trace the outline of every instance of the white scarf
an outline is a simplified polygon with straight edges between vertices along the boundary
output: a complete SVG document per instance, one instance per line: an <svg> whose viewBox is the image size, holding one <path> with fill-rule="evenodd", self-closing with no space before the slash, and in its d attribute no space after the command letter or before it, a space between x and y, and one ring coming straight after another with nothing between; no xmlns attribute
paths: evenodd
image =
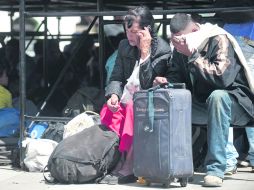
<svg viewBox="0 0 254 190"><path fill-rule="evenodd" d="M252 92L254 93L254 79L252 75L249 67L244 56L242 51L234 37L219 26L208 23L199 25L200 26L200 30L185 35L186 41L191 50L192 49L202 50L208 41L210 37L211 37L223 34L227 35L228 38L232 44L233 47L240 61L243 66L249 86Z"/></svg>
<svg viewBox="0 0 254 190"><path fill-rule="evenodd" d="M120 101L122 102L120 103L126 104L130 101L132 100L134 92L139 91L140 89L140 84L139 75L140 65L138 61L137 61L135 65L134 69L131 75L127 80L127 84L124 87L123 94Z"/></svg>

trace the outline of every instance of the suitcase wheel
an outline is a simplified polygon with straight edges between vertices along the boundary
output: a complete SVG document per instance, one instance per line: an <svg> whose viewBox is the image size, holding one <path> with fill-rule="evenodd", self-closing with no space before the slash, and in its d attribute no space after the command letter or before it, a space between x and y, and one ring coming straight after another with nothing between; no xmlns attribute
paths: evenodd
<svg viewBox="0 0 254 190"><path fill-rule="evenodd" d="M146 186L150 186L151 184L151 182L146 180L145 183Z"/></svg>
<svg viewBox="0 0 254 190"><path fill-rule="evenodd" d="M188 183L188 178L180 178L179 180L181 187L186 187Z"/></svg>
<svg viewBox="0 0 254 190"><path fill-rule="evenodd" d="M165 188L169 188L170 186L170 182L167 182L163 184L164 189Z"/></svg>

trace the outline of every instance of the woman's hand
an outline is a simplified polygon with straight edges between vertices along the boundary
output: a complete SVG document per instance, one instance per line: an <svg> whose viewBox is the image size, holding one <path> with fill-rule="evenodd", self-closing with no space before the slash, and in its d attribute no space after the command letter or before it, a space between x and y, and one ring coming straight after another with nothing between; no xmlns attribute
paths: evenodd
<svg viewBox="0 0 254 190"><path fill-rule="evenodd" d="M117 112L119 108L119 99L117 95L116 94L112 94L110 98L108 99L107 104L108 108L113 112Z"/></svg>
<svg viewBox="0 0 254 190"><path fill-rule="evenodd" d="M168 83L167 79L164 77L156 77L153 82L153 86L159 85L162 84Z"/></svg>
<svg viewBox="0 0 254 190"><path fill-rule="evenodd" d="M145 59L150 53L151 44L152 38L150 34L149 29L146 27L144 27L144 30L140 30L137 34L139 38L139 48L141 52L141 59Z"/></svg>

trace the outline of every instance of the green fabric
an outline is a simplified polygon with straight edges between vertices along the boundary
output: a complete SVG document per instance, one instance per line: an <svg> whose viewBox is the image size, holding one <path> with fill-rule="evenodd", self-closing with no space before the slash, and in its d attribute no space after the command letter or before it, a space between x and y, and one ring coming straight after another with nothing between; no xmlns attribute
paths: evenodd
<svg viewBox="0 0 254 190"><path fill-rule="evenodd" d="M154 118L154 106L153 97L153 93L154 91L152 90L150 91L148 91L148 109L149 125L149 132L153 132Z"/></svg>

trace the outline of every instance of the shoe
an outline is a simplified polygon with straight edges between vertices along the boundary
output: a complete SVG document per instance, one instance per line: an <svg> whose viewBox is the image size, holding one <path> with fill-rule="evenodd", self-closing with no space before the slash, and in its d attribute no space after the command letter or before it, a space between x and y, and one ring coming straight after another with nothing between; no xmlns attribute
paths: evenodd
<svg viewBox="0 0 254 190"><path fill-rule="evenodd" d="M204 177L204 182L203 186L206 187L221 187L223 182L223 179L220 178L216 176L214 176L208 175Z"/></svg>
<svg viewBox="0 0 254 190"><path fill-rule="evenodd" d="M131 175L123 176L119 177L118 180L118 184L125 184L132 183L136 182L138 178L132 174Z"/></svg>
<svg viewBox="0 0 254 190"><path fill-rule="evenodd" d="M254 166L252 166L251 169L251 173L254 173Z"/></svg>
<svg viewBox="0 0 254 190"><path fill-rule="evenodd" d="M102 184L109 184L113 185L118 183L118 177L114 175L111 174L107 174L107 175L97 183Z"/></svg>
<svg viewBox="0 0 254 190"><path fill-rule="evenodd" d="M137 176L136 178L133 174L125 176L118 174L120 175L117 175L109 174L105 176L102 180L97 183L102 184L109 184L109 185L124 184L133 183L137 181Z"/></svg>
<svg viewBox="0 0 254 190"><path fill-rule="evenodd" d="M248 167L250 164L248 161L242 160L238 160L237 162L239 167Z"/></svg>
<svg viewBox="0 0 254 190"><path fill-rule="evenodd" d="M225 175L232 175L236 173L237 173L237 166L234 167L234 168L230 170L226 170L224 174Z"/></svg>

